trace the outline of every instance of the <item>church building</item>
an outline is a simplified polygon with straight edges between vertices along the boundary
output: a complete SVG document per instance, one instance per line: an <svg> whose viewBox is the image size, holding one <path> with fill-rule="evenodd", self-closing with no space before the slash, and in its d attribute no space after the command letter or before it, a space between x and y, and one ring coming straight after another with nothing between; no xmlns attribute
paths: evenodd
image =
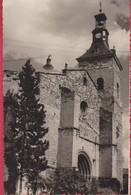
<svg viewBox="0 0 131 195"><path fill-rule="evenodd" d="M50 55L47 59L47 63L43 67L43 71L37 73L40 79L40 102L45 106L46 114L46 124L49 129L46 139L49 140L49 148L46 153L46 157L48 161L48 169L63 168L73 168L88 178L94 177L98 179L109 178L113 178L119 180L122 185L123 169L122 138L122 111L121 92L120 73L123 69L116 54L115 48L110 49L108 41L109 33L106 27L107 18L100 8L100 12L95 16L95 27L92 33L92 43L89 49L81 56L77 58L78 66L74 68L70 69L66 63L65 68L61 73L53 72ZM9 82L16 83L17 73L12 73L8 71L4 71L4 82L8 89Z"/></svg>

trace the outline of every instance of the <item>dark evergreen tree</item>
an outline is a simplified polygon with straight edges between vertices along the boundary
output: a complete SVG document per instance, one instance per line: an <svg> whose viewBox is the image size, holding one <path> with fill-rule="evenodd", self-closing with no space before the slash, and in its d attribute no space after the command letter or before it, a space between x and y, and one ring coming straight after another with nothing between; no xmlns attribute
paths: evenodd
<svg viewBox="0 0 131 195"><path fill-rule="evenodd" d="M10 127L10 125L15 123L15 114L14 112L15 108L17 105L16 97L15 96L12 92L8 91L7 91L6 95L4 98L4 161L5 165L3 166L7 167L7 171L8 172L4 173L7 179L4 183L4 187L7 194L15 194L16 192L16 186L18 179L18 174L17 163L15 155L15 147L14 136L14 132Z"/></svg>
<svg viewBox="0 0 131 195"><path fill-rule="evenodd" d="M19 92L17 96L17 101L18 105L15 109L15 113L16 121L11 127L14 134L15 153L20 177L20 192L21 194L22 186L22 180L24 176L27 180L28 186L32 190L33 194L35 194L37 190L38 186L37 184L40 173L46 169L47 165L47 161L45 157L45 152L48 148L49 144L44 138L45 134L48 132L48 128L44 128L45 122L45 115L44 106L41 104L39 102L38 96L40 92L39 85L40 81L38 76L36 76L35 70L30 63L29 59L24 66L21 68L24 69L20 72L19 76L20 82L19 84L20 88Z"/></svg>

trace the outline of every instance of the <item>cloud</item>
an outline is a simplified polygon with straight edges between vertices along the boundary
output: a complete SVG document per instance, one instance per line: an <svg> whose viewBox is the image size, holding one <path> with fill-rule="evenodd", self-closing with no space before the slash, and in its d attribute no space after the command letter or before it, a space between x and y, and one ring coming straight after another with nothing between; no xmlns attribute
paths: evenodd
<svg viewBox="0 0 131 195"><path fill-rule="evenodd" d="M54 0L56 1L49 0L48 3L49 11L47 12L44 11L40 13L39 18L38 28L43 31L44 30L49 32L47 33L51 33L54 34L58 36L68 37L70 39L80 36L82 36L92 30L91 27L94 25L93 17L90 14L91 11L88 10L92 10L92 6L94 6L93 9L95 9L96 5L97 4L93 4L91 1L87 1L73 0L72 1L66 0ZM44 19L47 22L43 22L43 17ZM98 9L99 8L96 8L96 13Z"/></svg>
<svg viewBox="0 0 131 195"><path fill-rule="evenodd" d="M56 36L61 36L65 38L72 39L77 39L78 37L85 36L89 36L91 32L95 26L95 22L94 15L98 14L99 12L99 2L96 0L92 1L86 0L71 0L73 1L65 0L59 0L51 1L53 0L48 0L47 7L49 8L48 11L43 10L38 16L38 22L36 27L41 31L49 31L47 32L53 34ZM102 7L103 13L104 11L108 18L107 24L108 22L108 28L112 29L114 26L113 21L115 21L115 15L121 12L120 11L120 10L116 8L113 4L110 3L110 0L105 1L102 2ZM122 14L127 8L123 7L123 5L121 1L119 4ZM111 15L110 13L110 9L112 13Z"/></svg>
<svg viewBox="0 0 131 195"><path fill-rule="evenodd" d="M78 40L82 37L84 37L87 39L91 39L91 32L95 26L95 21L94 17L99 11L99 4L98 0L55 0L36 0L38 1L32 0L27 1L23 0L11 0L13 1L4 0L3 5L3 10L4 22L3 20L4 28L4 35L3 33L4 38L21 40L22 41L33 41L37 42L61 44L64 47L67 43L69 44ZM113 3L112 5L110 0L102 1L102 5L103 13L104 11L108 19L107 23L107 27L109 30L114 28L117 26L113 23L115 20L116 14L123 13L127 13L128 6L126 5L128 1L124 0L126 2L125 4L120 0L115 2L119 2L119 9L116 9ZM113 12L110 15L110 9ZM21 49L17 48L17 52Z"/></svg>
<svg viewBox="0 0 131 195"><path fill-rule="evenodd" d="M28 56L21 58L17 57L16 53L14 52L9 52L5 54L4 57L3 70L7 70L18 71L18 72L22 71L22 67L30 57ZM45 61L47 60L43 61L43 63L39 61L40 60L36 58L36 59L31 58L31 62L32 66L36 69L35 70L39 72L39 71L42 72L43 70L43 65L47 62ZM45 58L46 60L46 57Z"/></svg>
<svg viewBox="0 0 131 195"><path fill-rule="evenodd" d="M9 39L13 41L9 43L9 40L4 41L4 54L12 52L16 53L17 57L14 54L14 58L37 57L41 56L45 57L41 61L41 63L45 63L47 56L51 53L53 57L53 64L59 68L66 62L72 66L76 64L76 58L83 54L90 46L92 39L92 35L91 31L95 28L95 21L94 17L99 11L99 4L98 0L43 0L11 0L13 1L4 0L3 3L3 35L4 39ZM126 48L129 42L128 34L117 25L114 22L117 14L122 13L124 14L129 12L129 2L125 0L123 4L123 0L119 0L119 9L117 9L115 5L111 4L111 0L102 1L102 8L103 12L107 15L107 28L110 33L109 40L109 44L111 47L115 44L117 51L122 50ZM124 37L121 39L122 44L119 37ZM115 28L115 30L111 30Z"/></svg>
<svg viewBox="0 0 131 195"><path fill-rule="evenodd" d="M130 29L130 21L129 17L128 17L121 13L122 14L117 14L116 17L116 23L122 28L120 29L125 29L127 31L131 30Z"/></svg>
<svg viewBox="0 0 131 195"><path fill-rule="evenodd" d="M111 3L117 5L115 6L119 6L119 3L115 0L111 0Z"/></svg>
<svg viewBox="0 0 131 195"><path fill-rule="evenodd" d="M130 0L123 0L125 1L121 0L111 0L111 4L113 4L117 6L118 7L123 4L127 4L125 5L129 4L128 5L130 4Z"/></svg>

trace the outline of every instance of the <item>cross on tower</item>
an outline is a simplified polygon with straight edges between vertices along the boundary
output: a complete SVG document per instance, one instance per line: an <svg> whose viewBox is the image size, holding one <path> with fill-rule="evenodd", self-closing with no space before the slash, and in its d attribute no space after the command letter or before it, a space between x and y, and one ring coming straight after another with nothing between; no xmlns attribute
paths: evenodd
<svg viewBox="0 0 131 195"><path fill-rule="evenodd" d="M101 14L102 11L102 3L100 1L100 9L99 10Z"/></svg>

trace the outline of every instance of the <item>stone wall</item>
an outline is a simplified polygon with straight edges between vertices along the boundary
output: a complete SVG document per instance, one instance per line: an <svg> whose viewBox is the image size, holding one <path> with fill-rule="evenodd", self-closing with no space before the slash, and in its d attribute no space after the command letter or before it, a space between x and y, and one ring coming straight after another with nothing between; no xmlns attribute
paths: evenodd
<svg viewBox="0 0 131 195"><path fill-rule="evenodd" d="M74 123L74 91L69 90L68 88L62 87L61 90L61 103L60 118L60 127L73 127Z"/></svg>
<svg viewBox="0 0 131 195"><path fill-rule="evenodd" d="M59 87L58 80L59 75L51 75L39 73L40 79L40 102L45 106L46 114L46 126L47 126L49 130L45 137L48 141L49 139L49 148L46 152L46 156L48 161L48 166L52 167L56 167L57 165L57 158L58 132L60 117L60 91Z"/></svg>
<svg viewBox="0 0 131 195"><path fill-rule="evenodd" d="M112 143L113 141L116 145L113 152L113 161L114 169L113 168L114 172L112 174L113 176L117 175L116 176L121 183L123 182L122 174L123 166L123 150L122 152L123 144L122 146L123 142L122 143L123 136L122 119L122 109L121 96L120 91L121 93L120 86L120 78L117 72L114 69L114 77L115 95L114 107L113 120L113 138ZM118 95L117 86L116 88L118 82L119 86L119 93Z"/></svg>
<svg viewBox="0 0 131 195"><path fill-rule="evenodd" d="M74 136L74 132L76 131L71 128L76 128L80 130L79 137L87 138L90 140L99 142L99 109L101 100L98 96L96 88L86 71L72 70L68 70L63 74L53 74L39 73L41 80L40 87L41 91L40 98L41 103L45 105L47 121L47 125L49 128L49 132L46 139L49 139L50 145L49 149L47 152L47 156L49 165L53 166L57 166L57 153L59 158L58 166L63 166L70 166L77 167L78 156L78 152L81 148L81 147L86 145L87 149L90 145L90 150L92 151L91 155L100 152L98 151L96 152L94 149L95 144L90 142L88 147L87 142L89 141L83 140L83 145L80 141L75 143ZM65 99L61 97L63 88L65 88L73 94L72 98L67 100L67 96ZM82 101L86 102L88 106L86 115L82 116L80 108L80 105ZM87 87L83 83L83 77L86 77L87 81ZM74 153L75 148L77 148L77 152ZM62 131L63 126L66 129ZM72 156L71 159L69 158L70 154ZM81 141L81 138L76 139ZM86 151L88 154L88 150ZM94 157L90 157L93 159Z"/></svg>
<svg viewBox="0 0 131 195"><path fill-rule="evenodd" d="M58 169L59 167L66 168L71 168L72 166L73 149L73 133L74 129L72 128L61 128L59 129L58 138L58 152L57 165Z"/></svg>
<svg viewBox="0 0 131 195"><path fill-rule="evenodd" d="M112 176L112 147L111 147L107 145L103 146L101 146L100 149L100 154L99 156L100 160L100 164L99 168L100 166L99 170L100 168L99 177L102 178L111 178Z"/></svg>
<svg viewBox="0 0 131 195"><path fill-rule="evenodd" d="M99 144L103 144L105 140L109 140L109 133L112 139L112 136L109 125L109 132L107 134L107 126L103 128L106 131L102 139L102 131L100 136L99 131L100 115L103 115L106 119L110 120L108 114L101 114L100 110L101 100L100 95L99 97L95 86L91 79L89 74L84 70L68 70L61 74L53 73L38 73L38 76L40 76L40 102L45 105L46 115L46 125L49 129L49 131L45 138L49 141L50 146L46 153L47 158L49 167L59 167L63 166L68 167L78 167L78 156L80 152L84 153L89 157L91 164L91 175L94 176L99 177L100 172L106 173L106 169L103 168L103 163L101 166L101 160L106 163L107 159L111 158L111 152L109 147L103 152L103 148L99 148ZM93 74L97 79L96 75L100 76L106 71L103 69L99 70L95 69L97 70L93 70ZM87 103L87 108L84 116L80 106L82 101ZM63 95L63 89L66 89L72 93L71 98L67 98L66 95L69 93ZM112 75L112 71L113 70L109 69L104 79L108 80L107 75ZM8 80L12 80L13 86L17 82L13 80L13 74L11 74ZM105 87L109 89L109 85L113 85L112 80L109 84L105 83ZM83 80L84 76L86 79L86 86L83 81ZM108 134L107 139L104 136ZM99 164L99 156L100 158L100 167ZM101 142L99 143L99 137ZM99 168L101 169L99 173ZM8 83L6 79L6 83Z"/></svg>
<svg viewBox="0 0 131 195"><path fill-rule="evenodd" d="M87 62L85 69L87 69L93 80L96 85L97 85L97 79L101 77L104 81L104 86L103 90L100 90L99 93L102 99L101 103L100 122L100 144L104 145L106 146L100 146L100 176L105 177L116 177L122 184L122 168L123 164L122 155L122 112L121 93L121 90L120 71L117 65L115 60L112 58L103 59L105 58L95 61L95 59L91 62ZM80 67L82 67L82 63L81 62Z"/></svg>
<svg viewBox="0 0 131 195"><path fill-rule="evenodd" d="M91 171L91 175L89 176L94 177L98 178L99 176L99 143L96 139L95 142L93 142L89 139L87 139L83 137L80 136L80 133L77 129L75 132L74 130L73 143L73 156L72 167L77 167L78 165L78 155L82 153L86 155L88 157Z"/></svg>

